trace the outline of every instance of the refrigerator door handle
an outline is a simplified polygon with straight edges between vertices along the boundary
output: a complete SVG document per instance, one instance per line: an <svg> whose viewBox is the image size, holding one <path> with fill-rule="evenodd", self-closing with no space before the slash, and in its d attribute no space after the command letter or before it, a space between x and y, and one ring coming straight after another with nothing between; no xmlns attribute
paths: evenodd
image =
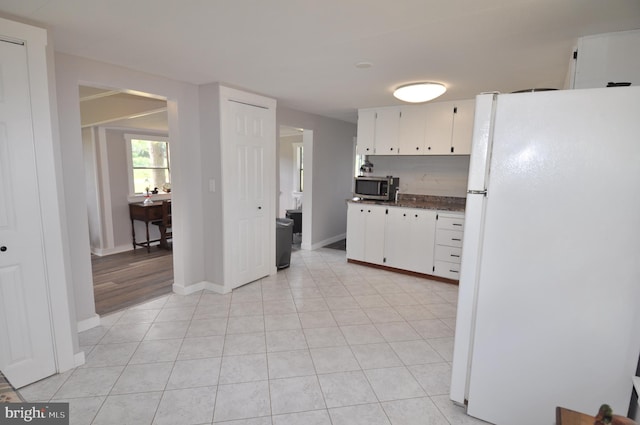
<svg viewBox="0 0 640 425"><path fill-rule="evenodd" d="M466 193L476 195L482 195L486 196L487 195L487 191L485 190L470 190Z"/></svg>

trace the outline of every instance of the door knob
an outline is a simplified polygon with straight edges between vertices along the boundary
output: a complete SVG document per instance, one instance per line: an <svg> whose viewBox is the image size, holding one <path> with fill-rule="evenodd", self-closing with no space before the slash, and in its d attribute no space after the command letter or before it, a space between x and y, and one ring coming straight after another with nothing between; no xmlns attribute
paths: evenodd
<svg viewBox="0 0 640 425"><path fill-rule="evenodd" d="M0 252L5 252L7 251L7 247L5 246L1 246L0 248Z"/></svg>

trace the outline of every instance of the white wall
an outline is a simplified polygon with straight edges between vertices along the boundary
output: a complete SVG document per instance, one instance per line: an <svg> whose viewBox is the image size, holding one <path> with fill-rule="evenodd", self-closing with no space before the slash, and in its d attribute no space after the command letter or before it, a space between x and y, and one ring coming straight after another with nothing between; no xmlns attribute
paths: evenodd
<svg viewBox="0 0 640 425"><path fill-rule="evenodd" d="M199 107L202 142L200 161L202 169L202 184L200 188L200 194L204 211L206 211L205 218L202 224L202 233L206 235L203 247L203 253L205 261L204 281L224 286L222 202L222 178L221 171L220 126L219 117L220 113L219 102L219 84L207 84L199 87Z"/></svg>
<svg viewBox="0 0 640 425"><path fill-rule="evenodd" d="M400 178L400 193L441 196L466 197L469 162L469 155L461 155L459 156L368 156L369 160L374 166L372 175L381 176L391 175Z"/></svg>
<svg viewBox="0 0 640 425"><path fill-rule="evenodd" d="M82 146L79 98L79 85L89 85L110 88L124 88L165 97L167 101L169 124L169 136L174 142L172 153L172 190L174 226L174 280L177 285L186 287L202 281L204 266L202 250L203 242L202 229L196 224L203 222L201 195L200 139L198 105L198 90L196 86L112 65L59 53L55 54L57 101L61 145L62 169L70 253L71 275L78 322L95 316L87 217L84 162L82 156Z"/></svg>
<svg viewBox="0 0 640 425"><path fill-rule="evenodd" d="M306 129L313 131L313 150L310 156L305 143L305 165L307 157L312 156L312 179L305 175L305 196L303 203L303 224L309 215L306 211L307 206L311 205L312 210L311 217L312 223L311 240L302 240L312 248L318 247L342 239L346 233L346 213L347 209L346 200L352 197L353 163L353 138L356 134L356 125L341 121L278 106L277 113L277 124ZM308 196L309 190L308 181L311 181L311 200ZM309 168L305 166L305 174Z"/></svg>

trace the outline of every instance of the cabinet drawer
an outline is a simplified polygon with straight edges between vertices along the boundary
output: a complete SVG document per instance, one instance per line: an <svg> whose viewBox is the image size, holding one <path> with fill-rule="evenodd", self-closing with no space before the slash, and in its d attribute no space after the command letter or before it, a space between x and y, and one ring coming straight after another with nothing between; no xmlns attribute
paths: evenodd
<svg viewBox="0 0 640 425"><path fill-rule="evenodd" d="M442 245L456 247L462 247L462 243L463 231L445 230L438 229L436 232L436 245Z"/></svg>
<svg viewBox="0 0 640 425"><path fill-rule="evenodd" d="M457 217L445 216L439 215L437 222L437 229L462 231L464 230L464 216Z"/></svg>
<svg viewBox="0 0 640 425"><path fill-rule="evenodd" d="M455 280L459 280L460 276L460 264L443 261L434 261L434 275Z"/></svg>
<svg viewBox="0 0 640 425"><path fill-rule="evenodd" d="M435 261L445 261L455 263L460 263L461 253L461 248L441 245L437 245L435 248Z"/></svg>

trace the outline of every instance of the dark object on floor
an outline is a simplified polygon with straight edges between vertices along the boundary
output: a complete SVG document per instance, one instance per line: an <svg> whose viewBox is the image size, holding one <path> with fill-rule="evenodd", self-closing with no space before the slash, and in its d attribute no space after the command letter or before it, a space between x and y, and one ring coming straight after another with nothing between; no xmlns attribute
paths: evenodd
<svg viewBox="0 0 640 425"><path fill-rule="evenodd" d="M20 403L25 401L21 396L17 390L11 385L4 375L0 371L0 403Z"/></svg>
<svg viewBox="0 0 640 425"><path fill-rule="evenodd" d="M294 227L294 221L287 218L276 218L276 269L289 268L292 248L292 241L293 235L292 231Z"/></svg>
<svg viewBox="0 0 640 425"><path fill-rule="evenodd" d="M325 248L329 248L334 249L346 251L346 239L342 239L344 240L341 240L325 246Z"/></svg>
<svg viewBox="0 0 640 425"><path fill-rule="evenodd" d="M302 211L303 210L300 209L296 210L286 210L286 218L293 220L294 224L293 225L293 232L291 233L295 234L302 233Z"/></svg>

